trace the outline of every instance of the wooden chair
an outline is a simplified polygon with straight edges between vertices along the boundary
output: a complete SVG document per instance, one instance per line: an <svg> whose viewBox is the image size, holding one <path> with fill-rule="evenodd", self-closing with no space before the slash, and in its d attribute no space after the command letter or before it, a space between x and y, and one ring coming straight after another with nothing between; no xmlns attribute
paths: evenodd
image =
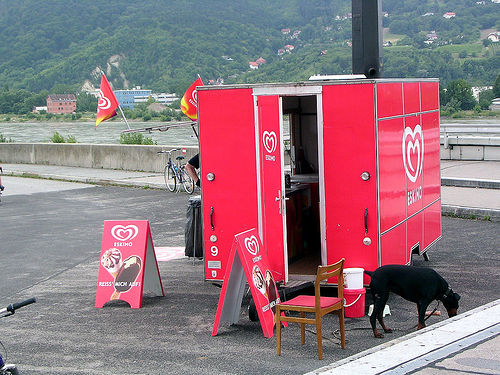
<svg viewBox="0 0 500 375"><path fill-rule="evenodd" d="M322 337L321 318L325 315L331 312L335 312L339 317L341 340L341 348L345 349L344 301L343 296L343 275L344 259L332 265L318 266L315 284L315 296L304 295L300 295L290 300L279 303L276 307L276 312L275 316L276 322L277 344L277 354L281 355L281 322L293 322L301 324L301 344L305 345L305 324L312 324L316 325L316 333L319 359L322 360ZM338 275L338 297L322 297L320 294L320 282ZM300 317L292 316L282 316L281 311L295 311L300 313ZM311 313L315 314L315 318L306 318L306 313Z"/></svg>

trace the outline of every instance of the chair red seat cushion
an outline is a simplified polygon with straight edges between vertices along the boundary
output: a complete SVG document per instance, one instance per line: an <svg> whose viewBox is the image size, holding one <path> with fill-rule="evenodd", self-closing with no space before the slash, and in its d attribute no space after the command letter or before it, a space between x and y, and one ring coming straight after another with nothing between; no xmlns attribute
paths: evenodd
<svg viewBox="0 0 500 375"><path fill-rule="evenodd" d="M288 305L299 306L311 307L315 307L315 296L303 295L298 296L284 302L279 303L284 306ZM341 301L341 299L336 297L320 297L320 308L324 308L332 306Z"/></svg>

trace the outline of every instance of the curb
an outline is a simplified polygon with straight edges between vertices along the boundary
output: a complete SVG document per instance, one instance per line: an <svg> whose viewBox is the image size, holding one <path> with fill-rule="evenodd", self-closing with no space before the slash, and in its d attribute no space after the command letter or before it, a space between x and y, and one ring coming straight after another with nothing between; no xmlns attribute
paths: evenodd
<svg viewBox="0 0 500 375"><path fill-rule="evenodd" d="M441 186L467 187L474 188L498 189L500 189L500 181L492 180L480 179L458 178L441 178Z"/></svg>
<svg viewBox="0 0 500 375"><path fill-rule="evenodd" d="M106 185L127 187L148 188L166 190L166 186L164 184L156 183L137 182L133 181L108 179L88 177L80 177L74 176L70 177L65 175L49 174L38 173L28 172L21 172L11 171L3 174L7 176L22 177L31 177L43 179L83 183L89 184Z"/></svg>
<svg viewBox="0 0 500 375"><path fill-rule="evenodd" d="M494 222L500 222L500 210L468 207L449 205L441 205L441 214L445 216L454 216L469 219L475 219L486 220Z"/></svg>

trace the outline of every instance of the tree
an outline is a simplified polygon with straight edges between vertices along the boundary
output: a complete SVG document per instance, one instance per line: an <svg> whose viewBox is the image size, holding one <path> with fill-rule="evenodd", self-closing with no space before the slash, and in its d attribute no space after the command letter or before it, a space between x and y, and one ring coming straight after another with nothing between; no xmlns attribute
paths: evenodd
<svg viewBox="0 0 500 375"><path fill-rule="evenodd" d="M76 111L79 112L96 112L98 100L97 99L94 95L89 94L85 92L81 92L76 96L77 102L77 107Z"/></svg>
<svg viewBox="0 0 500 375"><path fill-rule="evenodd" d="M450 82L447 87L446 95L450 102L455 101L458 105L459 109L464 110L472 110L476 104L476 101L474 97L472 92L472 88L466 81L462 79L458 79Z"/></svg>
<svg viewBox="0 0 500 375"><path fill-rule="evenodd" d="M485 110L489 109L489 107L491 104L494 98L493 90L484 90L486 91L481 91L479 94L479 105L481 109Z"/></svg>
<svg viewBox="0 0 500 375"><path fill-rule="evenodd" d="M494 84L493 89L493 93L495 98L499 98L500 96L500 75L499 73Z"/></svg>
<svg viewBox="0 0 500 375"><path fill-rule="evenodd" d="M54 85L50 91L50 93L55 94L72 94L76 92L74 85L63 84L57 83L59 84Z"/></svg>

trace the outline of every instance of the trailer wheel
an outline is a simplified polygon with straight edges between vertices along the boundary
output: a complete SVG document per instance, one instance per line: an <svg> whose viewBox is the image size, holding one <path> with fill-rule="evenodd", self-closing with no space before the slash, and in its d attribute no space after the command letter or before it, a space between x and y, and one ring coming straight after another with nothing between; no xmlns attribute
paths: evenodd
<svg viewBox="0 0 500 375"><path fill-rule="evenodd" d="M254 302L253 299L250 299L249 307L248 310L248 314L250 321L257 322L255 321L259 321L259 319L256 307Z"/></svg>

